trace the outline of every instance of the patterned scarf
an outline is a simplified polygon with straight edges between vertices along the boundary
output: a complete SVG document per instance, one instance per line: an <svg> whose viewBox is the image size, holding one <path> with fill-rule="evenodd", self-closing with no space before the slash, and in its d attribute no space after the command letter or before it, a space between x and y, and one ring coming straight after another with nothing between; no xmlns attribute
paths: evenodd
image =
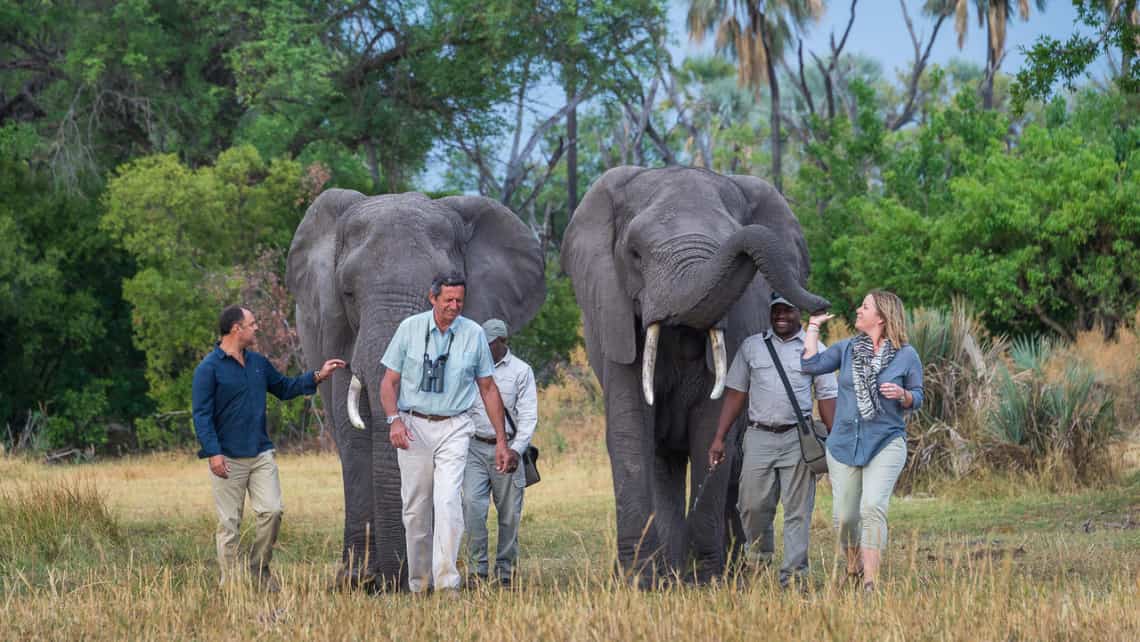
<svg viewBox="0 0 1140 642"><path fill-rule="evenodd" d="M852 341L853 351L852 372L858 410L863 419L870 419L882 412L880 397L877 388L877 375L893 358L897 350L888 339L883 339L881 351L876 354L871 338L865 334L861 334Z"/></svg>

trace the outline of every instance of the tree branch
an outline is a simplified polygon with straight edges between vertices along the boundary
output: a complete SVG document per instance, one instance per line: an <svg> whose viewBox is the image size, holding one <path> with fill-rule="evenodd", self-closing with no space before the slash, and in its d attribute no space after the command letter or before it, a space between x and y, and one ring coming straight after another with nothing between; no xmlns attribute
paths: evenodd
<svg viewBox="0 0 1140 642"><path fill-rule="evenodd" d="M912 21L906 7L905 0L900 0L900 4L909 35L914 49L915 60L908 86L907 100L902 112L893 118L889 118L887 124L888 129L895 131L911 121L915 111L919 83L928 61L934 43L940 29L948 14L939 15L924 52L921 51L921 42L915 33Z"/></svg>

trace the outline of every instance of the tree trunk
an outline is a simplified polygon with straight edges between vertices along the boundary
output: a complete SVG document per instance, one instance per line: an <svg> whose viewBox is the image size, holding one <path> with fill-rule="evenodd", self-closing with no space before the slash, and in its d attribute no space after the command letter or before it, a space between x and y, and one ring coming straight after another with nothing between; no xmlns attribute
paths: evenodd
<svg viewBox="0 0 1140 642"><path fill-rule="evenodd" d="M381 190L381 181L380 177L377 144L375 140L369 139L366 144L369 171L372 182L372 189L373 193L379 193Z"/></svg>
<svg viewBox="0 0 1140 642"><path fill-rule="evenodd" d="M577 175L577 115L576 103L567 114L567 131L568 145L566 154L567 170L567 224L572 216L578 202L577 184L578 180ZM576 80L571 76L565 92L571 101L576 94L577 86ZM560 238L556 243L560 246Z"/></svg>
<svg viewBox="0 0 1140 642"><path fill-rule="evenodd" d="M761 15L761 36L765 54L770 94L770 117L772 160L772 182L776 189L782 193L782 142L780 126L781 119L780 106L779 83L772 55L769 32L765 18Z"/></svg>

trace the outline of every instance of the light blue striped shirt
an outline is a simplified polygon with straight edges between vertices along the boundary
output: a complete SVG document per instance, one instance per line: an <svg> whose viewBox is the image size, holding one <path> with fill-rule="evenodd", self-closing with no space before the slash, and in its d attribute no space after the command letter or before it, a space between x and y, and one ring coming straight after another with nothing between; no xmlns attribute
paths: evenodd
<svg viewBox="0 0 1140 642"><path fill-rule="evenodd" d="M493 376L494 365L486 336L478 324L462 316L457 317L446 333L440 334L431 309L403 320L382 356L382 365L401 374L398 408L402 411L412 410L425 414L452 416L469 411L479 393L475 379ZM444 368L443 391L439 393L420 391L426 343L426 352L432 360L445 353L449 355Z"/></svg>

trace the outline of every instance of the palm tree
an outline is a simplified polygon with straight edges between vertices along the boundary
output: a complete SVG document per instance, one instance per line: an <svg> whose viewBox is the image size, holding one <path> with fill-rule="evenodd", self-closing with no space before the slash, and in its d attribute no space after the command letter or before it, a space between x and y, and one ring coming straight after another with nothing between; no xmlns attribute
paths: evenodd
<svg viewBox="0 0 1140 642"><path fill-rule="evenodd" d="M1107 23L1120 22L1126 23L1133 31L1140 25L1140 11L1137 7L1137 0L1100 0L1101 10ZM1131 68L1133 61L1133 52L1140 47L1140 38L1135 38L1129 47L1127 42L1120 42L1121 57L1120 77L1128 79L1131 75Z"/></svg>
<svg viewBox="0 0 1140 642"><path fill-rule="evenodd" d="M932 0L927 3L928 10L935 10L946 7L951 2L955 3L955 29L958 36L958 48L962 49L965 43L968 27L970 3L974 5L978 27L985 27L987 35L987 53L985 71L980 88L984 108L993 109L993 86L996 73L1005 55L1006 33L1008 23L1015 10L1013 0L952 0ZM1028 20L1030 12L1029 0L1017 0L1017 14L1023 22ZM1044 11L1046 0L1035 0L1034 4L1039 12Z"/></svg>
<svg viewBox="0 0 1140 642"><path fill-rule="evenodd" d="M772 158L772 182L782 192L782 149L779 83L775 64L783 56L794 30L803 30L810 21L818 19L824 11L823 0L691 0L688 15L688 29L690 37L700 43L709 32L715 34L715 46L718 53L727 55L738 62L738 82L757 93L765 83L769 88Z"/></svg>

